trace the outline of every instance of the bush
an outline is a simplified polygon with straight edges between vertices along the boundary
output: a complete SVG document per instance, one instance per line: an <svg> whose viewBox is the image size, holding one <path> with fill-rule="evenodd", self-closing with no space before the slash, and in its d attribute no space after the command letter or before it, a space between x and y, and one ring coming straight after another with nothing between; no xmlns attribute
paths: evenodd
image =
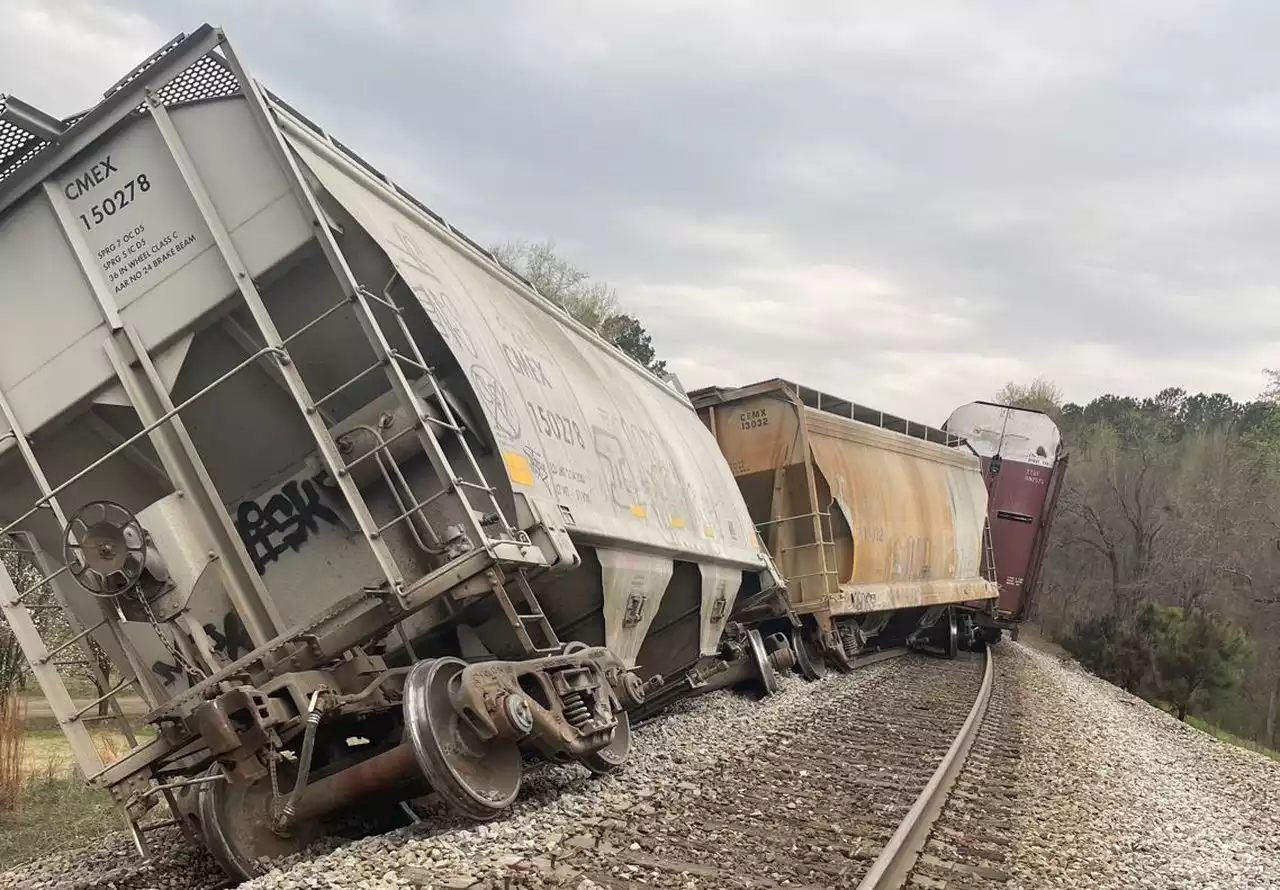
<svg viewBox="0 0 1280 890"><path fill-rule="evenodd" d="M1131 624L1114 615L1077 622L1062 644L1089 671L1147 699L1169 703L1179 718L1185 721L1193 703L1212 704L1214 699L1232 690L1238 684L1243 667L1251 656L1251 646L1245 633L1218 614L1206 610L1148 603Z"/></svg>
<svg viewBox="0 0 1280 890"><path fill-rule="evenodd" d="M1097 675L1136 694L1146 674L1149 657L1142 640L1116 616L1110 615L1076 624L1063 642L1063 646L1086 668Z"/></svg>

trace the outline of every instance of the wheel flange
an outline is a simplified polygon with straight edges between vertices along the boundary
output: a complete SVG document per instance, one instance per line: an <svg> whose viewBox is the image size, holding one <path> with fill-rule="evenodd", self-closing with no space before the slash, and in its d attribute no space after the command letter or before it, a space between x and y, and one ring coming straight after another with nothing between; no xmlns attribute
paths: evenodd
<svg viewBox="0 0 1280 890"><path fill-rule="evenodd" d="M404 690L403 712L407 738L414 750L416 760L431 787L458 813L479 821L491 820L515 801L521 784L522 760L518 743L513 740L484 740L469 722L461 717L452 702L455 683L468 664L459 658L445 657L421 661L407 674ZM507 713L508 719L521 716Z"/></svg>

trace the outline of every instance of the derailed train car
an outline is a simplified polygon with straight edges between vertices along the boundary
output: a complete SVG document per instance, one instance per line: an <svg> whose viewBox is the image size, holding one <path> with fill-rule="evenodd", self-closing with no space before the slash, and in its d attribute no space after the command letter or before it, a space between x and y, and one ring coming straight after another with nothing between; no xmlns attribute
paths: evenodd
<svg viewBox="0 0 1280 890"><path fill-rule="evenodd" d="M950 654L983 642L980 621L990 611L997 589L983 572L987 500L980 460L960 437L797 384L775 379L736 389L708 388L689 395L724 453L766 545L787 582L792 624L790 639L802 673L814 679L830 664L843 670L870 645L901 641ZM743 615L771 627L767 612ZM745 613L753 604L743 599L738 609Z"/></svg>
<svg viewBox="0 0 1280 890"><path fill-rule="evenodd" d="M32 577L0 576L0 611L13 628L86 776L123 808L141 851L163 808L237 879L257 873L259 860L303 848L328 817L364 800L405 800L433 790L459 814L486 820L515 799L526 753L607 772L626 760L631 722L682 696L750 681L772 691L778 671L794 666L810 680L896 641L948 654L978 642L997 610L987 518L983 463L957 432L915 424L784 380L682 395L569 318L415 198L247 76L221 32L207 26L171 42L116 84L96 108L63 122L11 97L0 97L0 413L0 528L30 557ZM93 639L124 678L86 706L74 704L59 673ZM135 747L105 764L86 731L101 703ZM141 742L115 701L125 691L143 697L156 738ZM64 608L69 629L35 615L52 605Z"/></svg>
<svg viewBox="0 0 1280 890"><path fill-rule="evenodd" d="M942 428L965 439L980 457L988 491L991 550L984 555L984 568L999 584L999 598L989 624L998 636L1001 629L1009 629L1016 640L1019 625L1028 617L1038 587L1048 540L1069 459L1060 432L1051 417L1038 410L978 401L956 408Z"/></svg>
<svg viewBox="0 0 1280 890"><path fill-rule="evenodd" d="M30 582L0 572L0 604L88 779L122 806L142 850L157 807L200 838L233 877L256 874L259 858L299 850L326 816L364 798L401 799L432 789L458 812L484 820L512 803L520 784L523 751L605 772L626 759L629 712L718 672L729 680L791 662L787 641L728 623L739 601L780 602L784 588L722 454L686 398L577 324L426 207L249 78L220 31L207 26L172 41L115 85L97 107L63 122L11 97L0 100L0 378L0 525L39 568ZM75 705L58 670L92 638L124 678L86 707ZM104 764L87 732L100 702L135 746ZM127 689L144 698L155 737L142 741L115 701ZM73 632L50 642L33 608L63 604Z"/></svg>

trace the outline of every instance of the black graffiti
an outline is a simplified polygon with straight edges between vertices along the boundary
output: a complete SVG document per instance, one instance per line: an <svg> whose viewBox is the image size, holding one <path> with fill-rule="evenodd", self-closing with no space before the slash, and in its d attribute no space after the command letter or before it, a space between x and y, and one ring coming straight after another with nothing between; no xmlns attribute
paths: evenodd
<svg viewBox="0 0 1280 890"><path fill-rule="evenodd" d="M521 431L521 425L517 409L500 381L484 366L477 364L471 367L471 376L479 397L490 411L493 423L498 432L513 440L518 439Z"/></svg>
<svg viewBox="0 0 1280 890"><path fill-rule="evenodd" d="M238 615L234 612L229 612L223 616L223 626L220 631L214 623L205 623L202 628L212 641L214 651L224 654L233 661L241 655L252 650L252 641Z"/></svg>
<svg viewBox="0 0 1280 890"><path fill-rule="evenodd" d="M530 446L526 446L523 450L524 454L529 461L531 469L535 475L539 478L546 484L550 484L551 478L549 469L540 452Z"/></svg>
<svg viewBox="0 0 1280 890"><path fill-rule="evenodd" d="M341 524L337 513L321 501L321 490L335 487L325 471L309 479L289 481L263 505L251 500L243 502L237 508L235 525L260 575L287 550L298 551L309 536L319 531L318 519L335 526Z"/></svg>
<svg viewBox="0 0 1280 890"><path fill-rule="evenodd" d="M176 679L184 673L177 665L173 665L160 661L156 661L151 667L154 674L161 678L163 684L167 686L172 684Z"/></svg>

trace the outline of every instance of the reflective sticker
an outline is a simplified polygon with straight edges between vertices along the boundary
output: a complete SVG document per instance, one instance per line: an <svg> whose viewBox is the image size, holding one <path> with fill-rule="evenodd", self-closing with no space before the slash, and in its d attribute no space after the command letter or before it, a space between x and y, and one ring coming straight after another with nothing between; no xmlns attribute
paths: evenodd
<svg viewBox="0 0 1280 890"><path fill-rule="evenodd" d="M515 483L525 485L533 485L533 476L530 464L527 458L520 454L504 450L503 455L504 462L509 478Z"/></svg>
<svg viewBox="0 0 1280 890"><path fill-rule="evenodd" d="M714 528L710 525L705 525L703 531L705 538L715 538L715 532Z"/></svg>
<svg viewBox="0 0 1280 890"><path fill-rule="evenodd" d="M682 518L673 514L670 518L670 523L671 527L676 528L684 528L684 523Z"/></svg>
<svg viewBox="0 0 1280 890"><path fill-rule="evenodd" d="M630 512L637 517L644 518L647 514L646 508L642 505L636 504L630 504Z"/></svg>

